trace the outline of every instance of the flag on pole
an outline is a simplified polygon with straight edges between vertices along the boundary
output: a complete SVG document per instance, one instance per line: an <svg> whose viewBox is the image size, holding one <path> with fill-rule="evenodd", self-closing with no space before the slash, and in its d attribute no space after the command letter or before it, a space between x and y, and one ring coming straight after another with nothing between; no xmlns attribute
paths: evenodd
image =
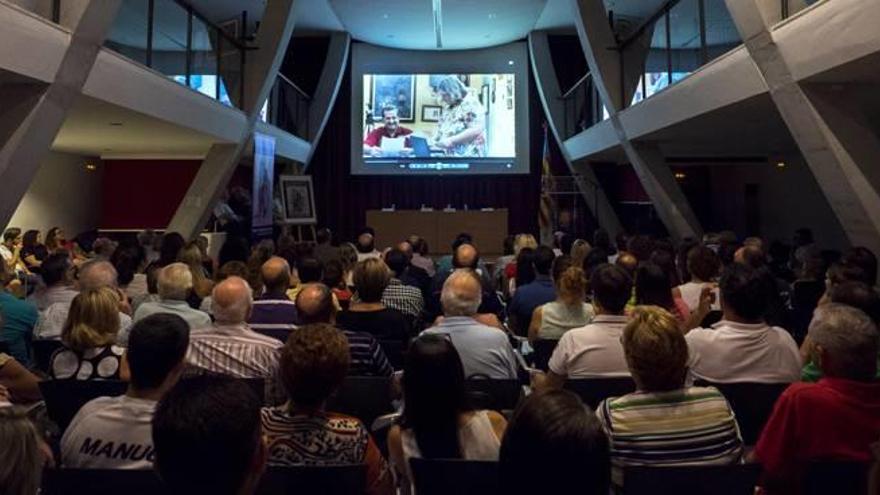
<svg viewBox="0 0 880 495"><path fill-rule="evenodd" d="M546 121L543 125L543 151L542 155L541 192L541 198L538 216L541 244L552 245L553 239L553 216L556 206L552 194L555 188L555 180L552 173L550 165L550 157L549 138L547 125Z"/></svg>

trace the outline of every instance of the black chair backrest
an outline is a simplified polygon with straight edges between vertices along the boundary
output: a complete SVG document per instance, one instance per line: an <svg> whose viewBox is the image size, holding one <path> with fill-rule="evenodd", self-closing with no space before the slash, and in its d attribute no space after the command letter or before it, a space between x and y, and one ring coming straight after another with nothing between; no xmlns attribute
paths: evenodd
<svg viewBox="0 0 880 495"><path fill-rule="evenodd" d="M359 418L369 430L375 418L395 411L391 403L391 379L387 377L349 376L344 381L340 387L328 401L327 410L353 416Z"/></svg>
<svg viewBox="0 0 880 495"><path fill-rule="evenodd" d="M724 384L707 382L698 380L697 385L709 385L718 388L728 401L736 416L743 440L745 445L755 445L770 415L777 400L789 384L785 383L736 383Z"/></svg>
<svg viewBox="0 0 880 495"><path fill-rule="evenodd" d="M623 495L753 495L760 473L760 466L756 464L736 464L724 466L679 466L673 467L651 466L635 466L625 468L623 476Z"/></svg>
<svg viewBox="0 0 880 495"><path fill-rule="evenodd" d="M46 406L48 417L57 424L61 431L65 430L73 418L82 406L93 399L106 396L117 396L125 393L127 388L127 382L115 380L47 380L39 383L39 387Z"/></svg>
<svg viewBox="0 0 880 495"><path fill-rule="evenodd" d="M365 493L366 481L366 466L362 464L356 465L322 466L270 466L264 474L256 491L257 495L306 494L312 493L326 495L338 495L361 494Z"/></svg>
<svg viewBox="0 0 880 495"><path fill-rule="evenodd" d="M265 380L262 378L240 378L232 377L219 373L212 372L199 368L188 366L185 371L184 376L180 379L185 380L201 376L207 376L219 378L224 378L238 380L245 384L256 393L261 403L265 404L266 395L265 384Z"/></svg>
<svg viewBox="0 0 880 495"><path fill-rule="evenodd" d="M515 409L522 395L522 386L518 380L486 379L472 377L465 382L466 391L471 406L476 409L487 409L499 411L507 409Z"/></svg>
<svg viewBox="0 0 880 495"><path fill-rule="evenodd" d="M838 495L863 495L868 493L868 482L870 465L868 463L851 461L819 461L811 463L808 467L802 484L805 495L833 494Z"/></svg>
<svg viewBox="0 0 880 495"><path fill-rule="evenodd" d="M49 371L51 357L55 351L63 347L63 343L59 340L33 340L31 344L32 346L34 357L34 363L37 369L46 373L50 372Z"/></svg>
<svg viewBox="0 0 880 495"><path fill-rule="evenodd" d="M411 458L410 463L415 489L415 495L494 495L501 494L498 463L489 461L470 461L454 459L433 459Z"/></svg>
<svg viewBox="0 0 880 495"><path fill-rule="evenodd" d="M9 343L4 340L0 340L0 353L4 353L9 354L10 352Z"/></svg>
<svg viewBox="0 0 880 495"><path fill-rule="evenodd" d="M610 397L619 397L635 391L636 387L634 382L631 377L614 377L608 378L570 379L565 382L565 388L577 394L586 405L592 409L596 409L603 400Z"/></svg>
<svg viewBox="0 0 880 495"><path fill-rule="evenodd" d="M533 343L534 355L534 364L535 368L545 371L547 371L549 361L559 341L558 339L538 339Z"/></svg>
<svg viewBox="0 0 880 495"><path fill-rule="evenodd" d="M46 469L43 476L42 495L79 495L85 493L92 495L153 495L165 492L162 482L154 470L120 470L98 469Z"/></svg>

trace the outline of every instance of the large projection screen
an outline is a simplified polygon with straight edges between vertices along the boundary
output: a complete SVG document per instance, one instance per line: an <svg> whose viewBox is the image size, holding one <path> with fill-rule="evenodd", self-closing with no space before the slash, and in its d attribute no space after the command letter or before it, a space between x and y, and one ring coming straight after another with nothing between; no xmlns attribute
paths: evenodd
<svg viewBox="0 0 880 495"><path fill-rule="evenodd" d="M528 100L529 88L527 48L525 43L519 42L492 48L461 51L423 51L391 49L358 42L352 45L351 170L352 175L418 175L525 174L529 172Z"/></svg>

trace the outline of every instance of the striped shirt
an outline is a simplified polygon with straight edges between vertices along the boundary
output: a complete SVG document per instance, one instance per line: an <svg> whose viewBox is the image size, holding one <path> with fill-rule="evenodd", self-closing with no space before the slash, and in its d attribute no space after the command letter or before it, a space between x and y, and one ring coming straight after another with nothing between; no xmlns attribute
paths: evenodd
<svg viewBox="0 0 880 495"><path fill-rule="evenodd" d="M419 318L424 308L424 300L421 292L417 287L405 285L397 278L392 278L389 284L385 289L382 295L381 302L387 307L398 310L405 315L414 319Z"/></svg>
<svg viewBox="0 0 880 495"><path fill-rule="evenodd" d="M348 374L354 376L391 376L394 371L377 340L367 333L343 330L349 344L351 360Z"/></svg>
<svg viewBox="0 0 880 495"><path fill-rule="evenodd" d="M713 387L691 387L672 391L652 393L636 392L617 398L609 398L602 402L597 409L597 415L611 441L612 480L616 486L622 486L624 481L622 473L625 466L636 466L725 465L739 462L743 452L742 441L734 415L723 395Z"/></svg>
<svg viewBox="0 0 880 495"><path fill-rule="evenodd" d="M227 375L237 378L263 378L265 382L265 395L267 404L276 404L286 400L286 395L279 383L279 356L282 343L275 339L253 332L245 323L234 325L218 325L192 330L190 334L190 345L185 359L188 365L204 371Z"/></svg>
<svg viewBox="0 0 880 495"><path fill-rule="evenodd" d="M290 332L296 328L297 312L295 303L284 294L279 296L266 294L253 302L253 308L248 323L253 331L285 342Z"/></svg>

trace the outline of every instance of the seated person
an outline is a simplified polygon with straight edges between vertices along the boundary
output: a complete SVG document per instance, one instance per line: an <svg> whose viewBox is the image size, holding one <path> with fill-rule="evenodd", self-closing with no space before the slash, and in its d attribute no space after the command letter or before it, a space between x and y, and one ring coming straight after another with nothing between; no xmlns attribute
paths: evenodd
<svg viewBox="0 0 880 495"><path fill-rule="evenodd" d="M486 325L476 320L477 310L481 303L481 284L473 270L460 269L452 273L445 281L441 297L444 316L437 325L423 331L420 335L437 335L446 337L455 346L462 361L466 378L478 375L494 379L516 379L518 367L515 355L506 333L498 328Z"/></svg>
<svg viewBox="0 0 880 495"><path fill-rule="evenodd" d="M0 407L0 459L4 460L0 468L0 493L12 495L32 495L40 493L40 489L43 466L46 460L44 453L49 451L49 447L45 445L36 427L28 417L26 412L23 408L15 407Z"/></svg>
<svg viewBox="0 0 880 495"><path fill-rule="evenodd" d="M140 320L132 327L125 361L130 369L130 382L126 394L116 397L100 397L85 404L74 417L61 440L61 463L68 468L109 469L152 469L154 455L151 422L158 400L175 385L184 368L184 357L189 343L189 326L178 315L158 313Z"/></svg>
<svg viewBox="0 0 880 495"><path fill-rule="evenodd" d="M551 275L551 270L555 259L555 255L552 249L546 246L539 246L535 251L533 265L536 276L534 280L523 285L519 285L507 309L512 329L517 335L523 336L527 335L529 326L535 309L556 299L556 290Z"/></svg>
<svg viewBox="0 0 880 495"><path fill-rule="evenodd" d="M273 256L262 265L260 270L264 291L263 295L255 300L252 313L248 320L251 329L258 333L274 338L284 342L292 331L296 328L297 315L295 303L287 296L286 292L289 287L291 278L291 272L289 264L284 258Z"/></svg>
<svg viewBox="0 0 880 495"><path fill-rule="evenodd" d="M80 292L71 303L61 337L63 347L54 352L50 359L49 374L53 379L70 379L83 380L100 379L109 380L128 379L121 366L121 360L125 348L116 345L120 324L117 293L109 288L103 287L99 289L91 289Z"/></svg>
<svg viewBox="0 0 880 495"><path fill-rule="evenodd" d="M431 283L430 296L426 303L426 311L427 321L432 321L438 316L442 314L441 295L445 282L452 272L461 269L465 269L473 271L480 281L482 294L480 306L477 313L481 315L487 315L500 316L504 309L491 284L491 278L487 270L481 267L481 262L479 252L476 247L465 241L455 248L451 257L451 268L444 270L438 270Z"/></svg>
<svg viewBox="0 0 880 495"><path fill-rule="evenodd" d="M465 372L458 352L449 340L440 336L421 336L413 342L406 356L403 385L404 397L404 406L400 422L389 430L388 437L389 454L396 472L401 480L402 494L410 493L412 477L409 467L409 459L413 457L494 461L498 459L500 444L506 425L504 417L494 411L472 410L467 405L465 390Z"/></svg>
<svg viewBox="0 0 880 495"><path fill-rule="evenodd" d="M400 311L387 307L381 302L384 291L390 282L391 276L390 270L381 259L371 258L358 262L354 270L353 280L356 292L356 300L352 302L350 308L338 315L337 324L342 328L353 331L369 333L379 340L389 340L404 341L410 337L411 328L408 320Z"/></svg>
<svg viewBox="0 0 880 495"><path fill-rule="evenodd" d="M30 347L33 331L38 320L38 309L32 302L21 299L16 294L22 286L20 282L9 268L5 261L0 256L0 310L2 317L0 321L0 335L8 347L8 352L19 362L26 366L31 364Z"/></svg>
<svg viewBox="0 0 880 495"><path fill-rule="evenodd" d="M163 397L156 408L152 424L152 435L155 452L155 468L168 491L175 494L250 495L255 492L266 466L267 452L263 440L260 421L260 403L256 394L244 383L226 378L204 376L181 381Z"/></svg>
<svg viewBox="0 0 880 495"><path fill-rule="evenodd" d="M0 353L0 390L5 389L8 397L8 401L14 404L27 404L39 401L42 397L39 388L39 378L33 374L25 367L8 354Z"/></svg>
<svg viewBox="0 0 880 495"><path fill-rule="evenodd" d="M191 329L199 328L211 325L211 318L206 312L191 308L187 301L193 290L193 277L190 268L184 263L176 262L163 267L158 275L158 284L159 302L145 302L140 305L133 318L135 322L149 315L159 313L168 313L178 315L188 323Z"/></svg>
<svg viewBox="0 0 880 495"><path fill-rule="evenodd" d="M386 105L382 107L382 113L384 126L376 128L367 135L363 142L363 148L364 156L381 157L383 153L381 145L383 138L397 138L410 135L413 131L400 125L399 123L398 108L392 105ZM411 148L412 146L408 137L404 142L404 148Z"/></svg>
<svg viewBox="0 0 880 495"><path fill-rule="evenodd" d="M537 387L561 388L567 379L614 377L630 376L630 372L627 366L620 340L628 320L624 312L632 291L632 280L625 270L616 265L604 264L595 269L590 279L593 305L596 315L589 324L583 327L570 330L562 336L549 361L546 382L536 381Z"/></svg>
<svg viewBox="0 0 880 495"><path fill-rule="evenodd" d="M762 272L739 264L732 264L725 270L720 282L721 303L723 319L710 328L697 328L686 334L691 353L690 371L695 378L714 383L752 382L757 383L790 383L800 379L801 359L797 345L791 335L782 328L769 326L764 320L769 298Z"/></svg>
<svg viewBox="0 0 880 495"><path fill-rule="evenodd" d="M822 370L823 378L816 383L793 383L779 398L756 446L754 454L763 467L762 485L767 493L801 493L803 473L811 461L823 460L852 461L868 463L872 460L871 444L880 436L880 383L876 379L878 346L880 342L877 326L861 310L835 303L818 306L809 327L813 358Z"/></svg>
<svg viewBox="0 0 880 495"><path fill-rule="evenodd" d="M637 387L637 391L618 398L605 399L597 409L597 415L611 441L612 480L616 486L625 486L622 469L626 466L726 465L739 462L743 452L742 442L733 412L722 394L713 387L689 387L685 385L687 375L688 347L674 316L665 310L655 306L637 306L633 312L632 320L624 329L622 341L627 363Z"/></svg>
<svg viewBox="0 0 880 495"><path fill-rule="evenodd" d="M282 350L281 361L282 381L288 395L288 403L275 407L262 409L261 418L269 453L269 464L278 466L367 464L367 494L389 494L393 492L393 480L390 470L365 426L356 418L326 411L325 406L327 400L341 384L347 374L349 362L348 344L343 334L332 325L319 323L301 327L291 334Z"/></svg>
<svg viewBox="0 0 880 495"><path fill-rule="evenodd" d="M511 495L560 494L569 492L576 485L579 495L608 495L610 482L609 442L594 413L586 407L577 395L565 390L553 390L531 395L523 401L514 413L504 435L499 456L502 488L501 493ZM522 473L541 473L530 477Z"/></svg>
<svg viewBox="0 0 880 495"><path fill-rule="evenodd" d="M586 326L594 317L593 306L585 302L587 285L587 280L583 271L580 266L572 266L570 257L563 255L555 259L553 266L553 279L556 290L556 300L545 304L535 309L529 327L528 336L530 341L541 339L559 339L568 331L574 328Z"/></svg>

